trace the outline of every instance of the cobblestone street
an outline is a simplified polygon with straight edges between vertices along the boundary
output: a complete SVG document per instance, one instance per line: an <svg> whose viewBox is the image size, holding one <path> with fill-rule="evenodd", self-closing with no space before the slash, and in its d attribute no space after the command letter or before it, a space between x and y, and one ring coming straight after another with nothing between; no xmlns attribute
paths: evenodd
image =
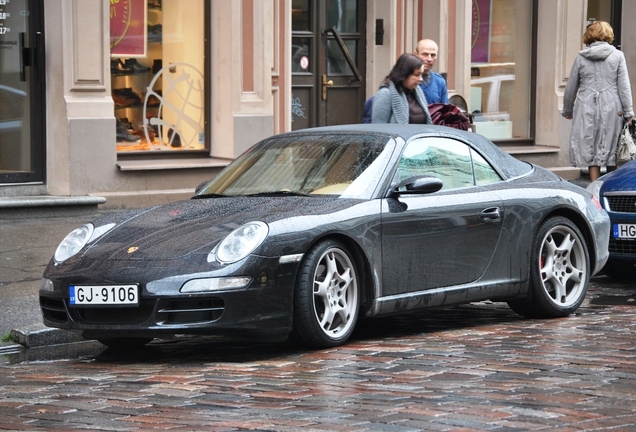
<svg viewBox="0 0 636 432"><path fill-rule="evenodd" d="M636 365L634 301L631 283L605 288L604 278L595 278L585 303L573 317L555 320L528 320L520 318L501 303L484 303L411 315L361 322L353 340L342 348L310 352L289 346L231 342L209 337L188 337L154 342L139 352L119 354L106 350L96 342L74 347L70 361L63 347L49 348L5 356L0 366L0 429L9 430L228 430L258 430L405 431L428 430L462 431L473 430L634 430L636 426Z"/></svg>

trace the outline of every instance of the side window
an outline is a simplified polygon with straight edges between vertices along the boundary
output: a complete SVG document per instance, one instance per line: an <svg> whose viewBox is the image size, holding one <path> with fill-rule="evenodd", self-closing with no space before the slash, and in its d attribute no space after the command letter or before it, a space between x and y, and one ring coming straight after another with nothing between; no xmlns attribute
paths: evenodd
<svg viewBox="0 0 636 432"><path fill-rule="evenodd" d="M434 176L442 180L444 190L470 186L474 185L470 148L466 145L460 142L445 138L435 138L417 139L408 144L398 165L398 176L400 181L413 176L428 175Z"/></svg>
<svg viewBox="0 0 636 432"><path fill-rule="evenodd" d="M446 138L433 137L415 140L408 144L398 165L398 179L401 181L413 176L430 175L439 178L443 183L443 190L453 189L478 185L484 185L500 181L501 179L494 169L490 166L486 160L464 143Z"/></svg>
<svg viewBox="0 0 636 432"><path fill-rule="evenodd" d="M497 173L483 157L474 151L472 149L471 152L475 176L475 182L477 186L485 185L501 181L501 177Z"/></svg>

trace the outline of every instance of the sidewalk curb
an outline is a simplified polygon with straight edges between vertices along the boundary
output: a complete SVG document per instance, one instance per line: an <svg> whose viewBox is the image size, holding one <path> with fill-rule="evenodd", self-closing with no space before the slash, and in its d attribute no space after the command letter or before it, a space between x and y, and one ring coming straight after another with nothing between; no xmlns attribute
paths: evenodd
<svg viewBox="0 0 636 432"><path fill-rule="evenodd" d="M47 327L42 324L35 324L19 329L15 329L11 330L10 334L13 340L17 342L22 348L29 348L46 346L82 342L87 341L77 333L65 330Z"/></svg>

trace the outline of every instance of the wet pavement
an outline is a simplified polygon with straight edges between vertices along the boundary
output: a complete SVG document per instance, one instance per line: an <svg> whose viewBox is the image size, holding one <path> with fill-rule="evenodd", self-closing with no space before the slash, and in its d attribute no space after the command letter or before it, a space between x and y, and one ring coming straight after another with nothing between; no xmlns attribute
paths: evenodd
<svg viewBox="0 0 636 432"><path fill-rule="evenodd" d="M44 329L39 305L38 294L44 269L53 255L60 241L72 230L104 214L115 210L102 210L95 207L59 207L61 208L23 209L0 209L0 303L2 310L0 317L0 338L6 339L12 329ZM12 343L0 340L0 351Z"/></svg>
<svg viewBox="0 0 636 432"><path fill-rule="evenodd" d="M116 353L95 342L27 350L0 358L0 430L164 430L397 431L440 430L444 431L591 430L636 430L636 323L634 319L636 292L633 281L616 282L605 277L595 277L584 305L571 317L552 320L527 320L518 316L501 303L484 302L458 307L361 322L348 345L328 350L310 351L283 344L267 344L210 337L185 337L155 341L137 352Z"/></svg>
<svg viewBox="0 0 636 432"><path fill-rule="evenodd" d="M606 430L636 430L636 279L619 281L600 276L593 278L586 301L572 317L553 320L523 320L503 304L489 302L360 322L351 341L345 346L328 350L310 351L284 344L268 344L211 337L179 337L168 340L156 340L141 350L122 353L109 350L97 342L56 345L6 352L0 342L0 430L94 431L199 430L224 431L408 431L431 430L447 431ZM0 212L0 334L17 327L42 325L36 297L42 271L60 240L72 229L102 214L96 209L80 212Z"/></svg>

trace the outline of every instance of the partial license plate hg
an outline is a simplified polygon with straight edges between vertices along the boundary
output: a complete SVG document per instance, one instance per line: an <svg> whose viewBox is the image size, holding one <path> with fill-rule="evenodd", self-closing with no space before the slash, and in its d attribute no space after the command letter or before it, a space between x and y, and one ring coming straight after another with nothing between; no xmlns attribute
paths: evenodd
<svg viewBox="0 0 636 432"><path fill-rule="evenodd" d="M69 299L70 305L78 306L89 305L93 306L108 305L135 306L139 304L138 295L138 285L120 285L98 286L81 286L71 285L69 288Z"/></svg>
<svg viewBox="0 0 636 432"><path fill-rule="evenodd" d="M612 230L613 238L618 239L636 239L636 224L613 224Z"/></svg>

